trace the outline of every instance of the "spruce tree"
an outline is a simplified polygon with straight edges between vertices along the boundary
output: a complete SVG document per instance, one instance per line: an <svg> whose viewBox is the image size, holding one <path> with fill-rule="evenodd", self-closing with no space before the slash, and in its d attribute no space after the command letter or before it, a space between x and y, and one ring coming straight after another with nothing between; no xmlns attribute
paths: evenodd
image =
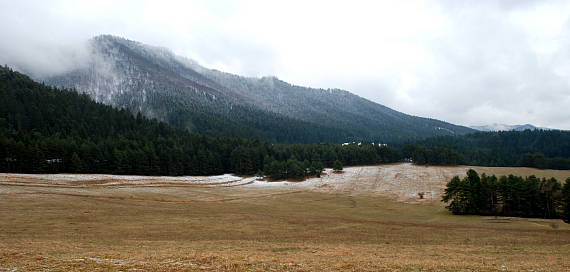
<svg viewBox="0 0 570 272"><path fill-rule="evenodd" d="M466 196L466 190L465 179L461 180L458 176L454 176L448 183L442 197L442 202L449 203L446 207L449 210L454 214L466 214L468 211L468 200Z"/></svg>
<svg viewBox="0 0 570 272"><path fill-rule="evenodd" d="M333 166L333 170L336 171L341 171L343 170L343 166L341 162L339 160L335 160L337 161L334 161Z"/></svg>
<svg viewBox="0 0 570 272"><path fill-rule="evenodd" d="M293 157L294 158L289 159L286 164L287 174L286 178L291 178L295 179L302 178L305 176L305 172L301 164L298 160Z"/></svg>
<svg viewBox="0 0 570 272"><path fill-rule="evenodd" d="M323 170L323 165L321 161L319 159L318 161L314 161L311 163L311 167L313 170L312 175L317 175L315 176L320 177Z"/></svg>
<svg viewBox="0 0 570 272"><path fill-rule="evenodd" d="M563 218L564 222L569 223L570 223L570 178L568 178L565 183L563 187L562 194L562 202Z"/></svg>
<svg viewBox="0 0 570 272"><path fill-rule="evenodd" d="M77 153L73 153L70 160L69 166L69 170L74 173L81 173L83 170L83 163Z"/></svg>

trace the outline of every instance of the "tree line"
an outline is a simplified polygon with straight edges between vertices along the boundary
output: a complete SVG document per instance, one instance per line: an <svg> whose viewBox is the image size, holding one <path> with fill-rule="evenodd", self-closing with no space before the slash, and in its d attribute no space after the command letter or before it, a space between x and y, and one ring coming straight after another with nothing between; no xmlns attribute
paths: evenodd
<svg viewBox="0 0 570 272"><path fill-rule="evenodd" d="M534 153L525 153L521 159L520 166L536 168L543 169L548 169L569 170L570 168L570 158L556 157L552 158L546 157L543 153L538 152Z"/></svg>
<svg viewBox="0 0 570 272"><path fill-rule="evenodd" d="M120 110L92 101L89 97L70 90L61 90L34 82L26 76L4 67L0 69L0 172L47 173L101 173L155 175L208 175L226 173L247 174L265 173L274 178L301 178L306 176L319 175L324 167L331 167L337 162L343 165L377 164L400 161L401 156L399 149L385 146L352 144L348 145L324 144L275 144L255 139L228 137L209 137L196 134L124 110Z"/></svg>
<svg viewBox="0 0 570 272"><path fill-rule="evenodd" d="M522 131L481 132L472 134L453 136L442 136L429 138L411 143L417 146L430 149L439 148L439 152L433 152L432 156L428 156L429 164L438 164L438 159L434 157L452 150L458 156L443 156L444 164L453 164L457 162L469 165L492 166L502 166L511 167L522 166L546 169L570 170L570 132L557 130L527 130Z"/></svg>
<svg viewBox="0 0 570 272"><path fill-rule="evenodd" d="M513 175L496 177L483 174L481 176L475 171L471 169L467 171L467 176L462 179L456 176L449 181L442 197L442 201L449 204L445 207L454 214L491 215L548 218L562 218L565 222L570 223L570 178L567 179L563 186L554 178L538 178L534 176L522 177Z"/></svg>
<svg viewBox="0 0 570 272"><path fill-rule="evenodd" d="M143 116L92 101L88 96L79 94L72 90L62 90L37 83L29 78L6 67L0 67L0 171L34 173L47 172L136 174L149 175L205 175L225 173L248 174L264 173L273 178L301 178L305 176L318 176L324 167L333 167L335 161L346 166L411 161L420 165L455 165L460 164L498 166L525 166L542 168L569 169L570 133L558 131L533 131L488 133L451 137L435 137L407 145L397 146L374 145L369 143L342 145L328 143L316 144L278 144L250 138L224 137L209 137L192 133Z"/></svg>
<svg viewBox="0 0 570 272"><path fill-rule="evenodd" d="M402 148L403 150L403 154L417 165L459 165L464 163L464 159L459 153L452 149L443 147L427 147L415 145L407 145Z"/></svg>

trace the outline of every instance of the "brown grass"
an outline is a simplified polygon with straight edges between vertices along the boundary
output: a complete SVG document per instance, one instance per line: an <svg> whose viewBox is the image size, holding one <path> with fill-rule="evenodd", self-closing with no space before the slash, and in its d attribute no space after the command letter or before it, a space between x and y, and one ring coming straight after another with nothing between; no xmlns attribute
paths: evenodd
<svg viewBox="0 0 570 272"><path fill-rule="evenodd" d="M526 177L532 175L534 175L540 178L549 178L553 177L562 183L568 178L570 178L570 170L552 170L540 169L521 167L478 167L480 166L471 167L465 166L465 168L472 168L480 174L485 173L489 175L493 174L497 176L506 175L510 175L521 176Z"/></svg>
<svg viewBox="0 0 570 272"><path fill-rule="evenodd" d="M404 204L383 196L358 194L328 193L242 186L229 188L180 187L176 188L64 188L0 185L0 271L488 271L570 271L570 225L558 220L456 216L449 215L440 203ZM477 171L517 171L518 175L529 170L476 168Z"/></svg>

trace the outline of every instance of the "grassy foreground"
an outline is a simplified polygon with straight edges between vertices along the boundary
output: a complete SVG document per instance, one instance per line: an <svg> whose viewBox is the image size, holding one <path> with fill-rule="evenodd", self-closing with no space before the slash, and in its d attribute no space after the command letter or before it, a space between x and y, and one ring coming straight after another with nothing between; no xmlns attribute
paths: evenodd
<svg viewBox="0 0 570 272"><path fill-rule="evenodd" d="M157 188L147 189L95 188L87 192L71 188L31 188L5 185L0 188L0 271L336 271L570 271L570 226L559 220L548 220L449 215L440 203L405 204L386 197L305 191L285 191L281 188ZM234 199L237 194L247 198L227 201L172 202L204 195L213 199Z"/></svg>

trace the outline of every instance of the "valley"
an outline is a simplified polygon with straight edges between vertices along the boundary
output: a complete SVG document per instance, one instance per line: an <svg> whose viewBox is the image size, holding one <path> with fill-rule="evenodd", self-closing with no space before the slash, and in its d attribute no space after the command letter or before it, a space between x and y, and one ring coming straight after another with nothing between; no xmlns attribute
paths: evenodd
<svg viewBox="0 0 570 272"><path fill-rule="evenodd" d="M232 175L181 177L159 177L77 174L0 174L0 246L0 269L7 271L59 270L124 271L312 271L316 270L395 271L444 271L473 270L498 271L563 271L570 268L570 225L558 220L451 215L439 200L447 180L456 175L464 176L467 169L472 168L481 173L501 175L508 174L554 177L560 180L570 176L570 171L523 168L451 166L418 166L407 163L344 168L341 174L326 168L323 178L312 178L305 181L272 182L256 177L240 177Z"/></svg>
<svg viewBox="0 0 570 272"><path fill-rule="evenodd" d="M564 1L277 1L25 1L0 1L0 134L0 272L41 271L475 271L570 271L570 124L567 40L570 5Z"/></svg>

